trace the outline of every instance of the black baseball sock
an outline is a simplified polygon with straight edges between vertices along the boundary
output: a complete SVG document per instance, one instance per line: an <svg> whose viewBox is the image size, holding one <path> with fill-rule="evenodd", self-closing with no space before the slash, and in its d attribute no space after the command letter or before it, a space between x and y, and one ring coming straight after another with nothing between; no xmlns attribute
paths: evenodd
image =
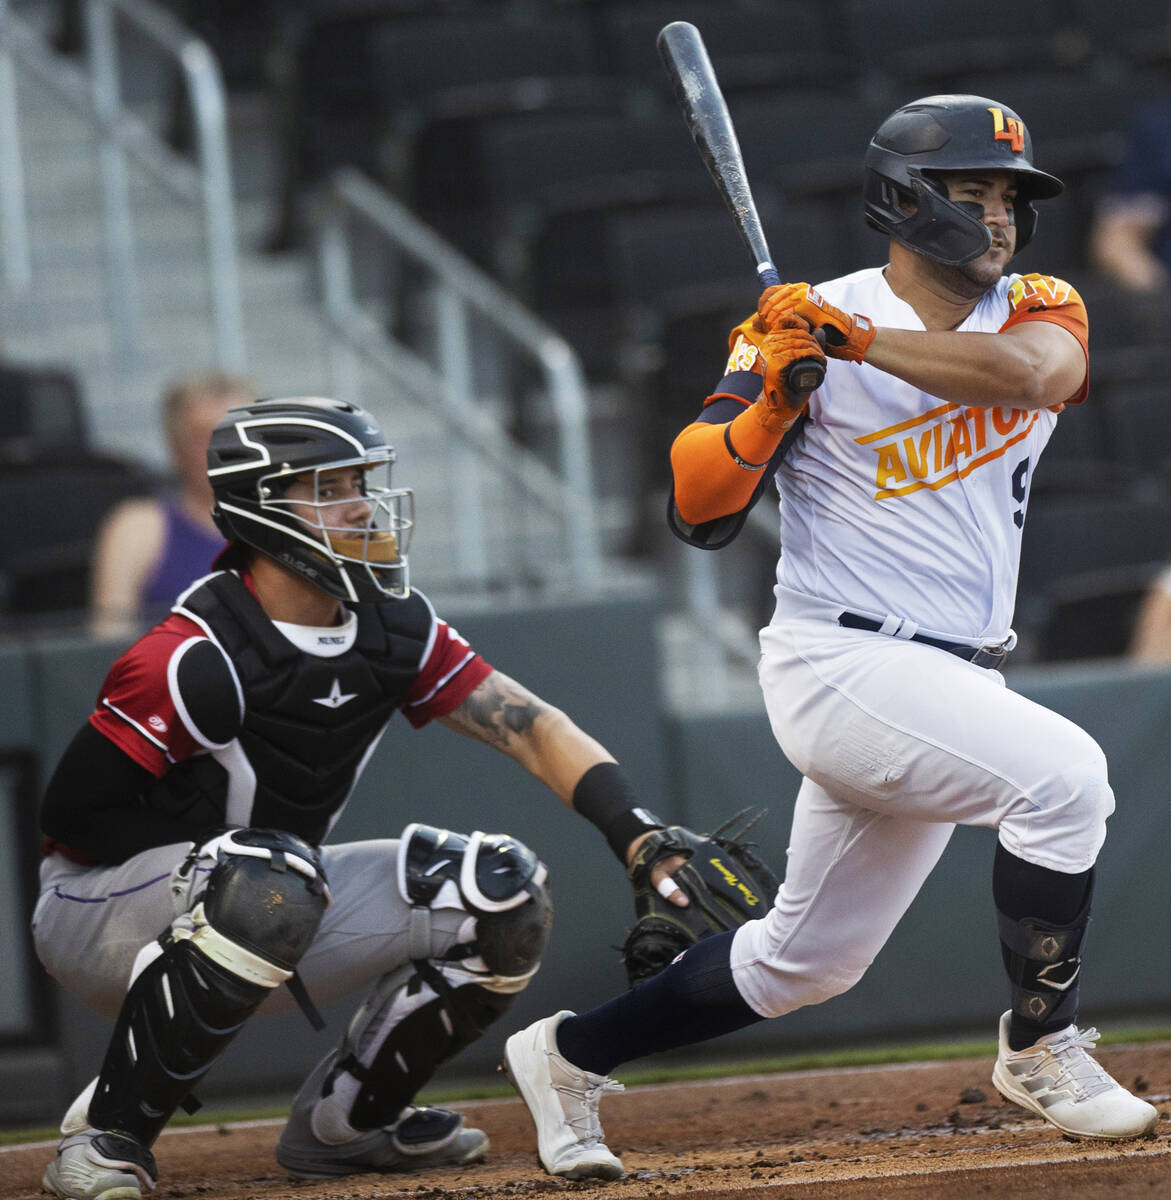
<svg viewBox="0 0 1171 1200"><path fill-rule="evenodd" d="M1013 1000L1009 1044L1014 1051L1033 1045L1039 1038L1064 1028L1076 1019L1081 945L1088 922L1093 886L1093 870L1070 874L1039 866L1017 857L998 843L993 867L993 895L998 914L1003 960L1012 985Z"/></svg>
<svg viewBox="0 0 1171 1200"><path fill-rule="evenodd" d="M583 1014L563 1020L556 1033L559 1050L576 1067L607 1076L618 1064L643 1056L706 1040L764 1020L743 1000L732 978L729 956L734 930L705 938L662 972L627 992Z"/></svg>

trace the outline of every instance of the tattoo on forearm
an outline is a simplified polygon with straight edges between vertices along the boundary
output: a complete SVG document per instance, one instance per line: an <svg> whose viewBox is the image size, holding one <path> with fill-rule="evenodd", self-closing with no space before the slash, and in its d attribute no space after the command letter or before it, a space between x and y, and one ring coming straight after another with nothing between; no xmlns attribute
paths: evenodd
<svg viewBox="0 0 1171 1200"><path fill-rule="evenodd" d="M470 734L499 748L507 745L513 735L527 735L545 707L535 696L516 688L502 687L498 681L489 677L470 694L457 711L460 723Z"/></svg>

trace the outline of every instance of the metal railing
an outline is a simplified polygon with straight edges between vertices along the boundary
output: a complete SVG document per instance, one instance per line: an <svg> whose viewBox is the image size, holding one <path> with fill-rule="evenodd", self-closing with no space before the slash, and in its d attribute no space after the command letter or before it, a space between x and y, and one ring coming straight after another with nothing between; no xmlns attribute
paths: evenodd
<svg viewBox="0 0 1171 1200"><path fill-rule="evenodd" d="M92 121L97 141L102 199L108 299L116 355L125 374L135 361L141 320L135 264L133 227L127 165L131 159L177 198L198 206L202 213L212 314L219 364L230 370L243 370L245 358L224 88L218 64L208 47L169 13L143 0L84 0L87 71L52 53L42 37L0 0L0 237L6 286L17 290L27 286L31 275L13 64L17 61L70 107ZM123 102L115 18L122 20L179 67L194 122L195 164L170 151Z"/></svg>
<svg viewBox="0 0 1171 1200"><path fill-rule="evenodd" d="M366 361L412 396L432 401L461 448L456 473L456 556L461 575L468 580L485 579L485 521L481 487L483 466L489 464L513 483L538 511L552 510L561 528L569 580L579 593L594 594L600 588L602 561L593 479L586 388L579 360L569 344L392 197L351 167L334 175L323 204L319 256L326 321L329 331L333 391L338 395L357 395L360 364ZM552 411L557 434L557 469L553 471L507 437L499 421L479 405L471 372L474 319L507 344L511 352L537 367ZM376 321L359 302L353 279L354 239L358 225L422 273L433 310L436 342L430 362L416 349L388 333L388 321Z"/></svg>
<svg viewBox="0 0 1171 1200"><path fill-rule="evenodd" d="M12 19L7 0L0 0L0 261L6 286L15 291L25 291L31 279L31 271L25 203L23 165L18 128L14 58L12 50Z"/></svg>

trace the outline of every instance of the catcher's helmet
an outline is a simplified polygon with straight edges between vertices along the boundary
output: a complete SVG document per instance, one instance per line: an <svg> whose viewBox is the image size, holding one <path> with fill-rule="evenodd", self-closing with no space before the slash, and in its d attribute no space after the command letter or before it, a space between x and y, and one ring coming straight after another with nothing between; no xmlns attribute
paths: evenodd
<svg viewBox="0 0 1171 1200"><path fill-rule="evenodd" d="M407 549L413 524L413 495L409 489L390 489L390 467L396 455L369 414L357 406L329 398L268 399L230 410L213 431L208 448L208 475L215 496L214 519L228 541L246 543L343 601L360 602L409 595ZM346 468L361 469L361 496L336 499L318 485L322 474ZM285 495L292 482L311 484L312 490L292 500ZM374 486L371 475L384 468L386 486Z"/></svg>
<svg viewBox="0 0 1171 1200"><path fill-rule="evenodd" d="M972 94L926 96L901 107L883 121L869 143L865 158L865 214L868 224L920 253L945 265L960 265L978 257L991 246L991 233L982 222L978 205L952 202L932 172L976 168L1014 172L1018 192L1014 207L1017 251L1024 247L1035 233L1037 214L1031 201L1055 196L1063 190L1061 181L1033 166L1031 138L1023 122L1012 110L994 100ZM899 201L914 200L916 210L908 213Z"/></svg>

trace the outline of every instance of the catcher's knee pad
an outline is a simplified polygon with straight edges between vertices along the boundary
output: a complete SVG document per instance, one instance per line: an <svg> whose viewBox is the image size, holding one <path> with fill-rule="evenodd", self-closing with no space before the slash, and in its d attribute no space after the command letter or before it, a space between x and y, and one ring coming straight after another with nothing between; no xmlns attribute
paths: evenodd
<svg viewBox="0 0 1171 1200"><path fill-rule="evenodd" d="M479 1037L507 1009L538 968L551 925L552 907L544 867L530 849L511 837L478 833L467 836L415 823L403 832L397 873L399 889L412 908L408 933L410 963L384 977L351 1023L312 1118L314 1132L325 1141L344 1139L351 1130L376 1128L393 1122L440 1065ZM445 907L469 914L454 944L439 952L432 929L431 912Z"/></svg>
<svg viewBox="0 0 1171 1200"><path fill-rule="evenodd" d="M545 866L527 846L508 835L476 833L466 836L426 825L412 823L402 835L397 875L399 890L412 909L410 958L414 961L434 958L431 947L429 914L432 909L455 908L474 916L474 926L461 934L459 942L442 956L445 962L462 963L471 976L490 991L513 992L521 990L536 971L548 937L552 919L552 904Z"/></svg>
<svg viewBox="0 0 1171 1200"><path fill-rule="evenodd" d="M157 940L138 953L128 991L88 1107L89 1121L95 1128L123 1130L149 1146L178 1105L271 989L288 980L315 934L329 898L317 853L299 838L281 832L248 829L222 835L194 851L175 875L195 871L199 862L208 869L206 887L190 911L181 913Z"/></svg>
<svg viewBox="0 0 1171 1200"><path fill-rule="evenodd" d="M228 969L247 979L252 955L260 959L259 977L267 982L271 966L284 971L287 979L312 941L329 900L324 870L316 850L297 836L278 830L240 829L221 834L188 857L195 867L212 862L203 896L189 914L199 927L189 935L209 958L219 958ZM172 928L176 937L184 936L181 916Z"/></svg>

